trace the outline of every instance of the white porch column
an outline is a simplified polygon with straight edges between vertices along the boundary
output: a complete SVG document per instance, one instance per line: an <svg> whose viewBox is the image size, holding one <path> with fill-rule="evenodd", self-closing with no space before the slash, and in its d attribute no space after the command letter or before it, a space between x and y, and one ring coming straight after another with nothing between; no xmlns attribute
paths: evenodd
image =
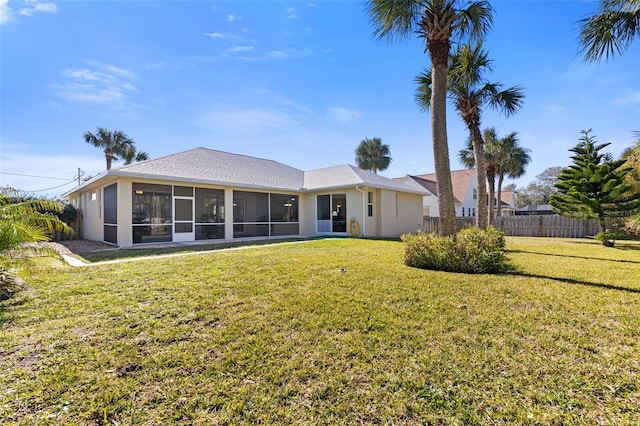
<svg viewBox="0 0 640 426"><path fill-rule="evenodd" d="M234 213L233 200L233 189L224 189L225 199L224 203L225 207L225 240L233 240L233 217Z"/></svg>

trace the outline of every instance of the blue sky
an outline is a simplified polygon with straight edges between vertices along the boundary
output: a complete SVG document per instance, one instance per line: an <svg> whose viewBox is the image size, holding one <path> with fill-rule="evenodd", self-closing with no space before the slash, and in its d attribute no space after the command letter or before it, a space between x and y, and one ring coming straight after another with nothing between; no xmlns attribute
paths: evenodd
<svg viewBox="0 0 640 426"><path fill-rule="evenodd" d="M305 170L355 162L353 151L364 137L379 137L390 146L393 162L382 175L390 177L434 172L429 115L416 109L414 77L430 64L419 39L389 43L372 38L372 26L362 1L48 1L0 0L0 185L56 196L73 187L70 182L79 168L92 176L106 169L103 153L83 141L83 134L99 126L126 132L140 148L155 158L199 146L270 159ZM524 186L547 167L569 165L569 149L577 143L580 130L592 128L599 142L613 142L608 150L617 156L633 142L632 130L640 130L640 44L637 39L625 55L598 65L583 64L578 53L576 21L595 11L596 1L510 1L492 1L496 13L494 27L485 44L496 68L489 78L509 86L522 85L527 93L522 111L507 119L489 110L484 114L483 127L495 126L502 135L518 130L521 144L531 150L532 163L517 185ZM452 169L461 169L456 156L468 134L453 108L448 109L448 124ZM50 179L21 176L15 174L44 176Z"/></svg>

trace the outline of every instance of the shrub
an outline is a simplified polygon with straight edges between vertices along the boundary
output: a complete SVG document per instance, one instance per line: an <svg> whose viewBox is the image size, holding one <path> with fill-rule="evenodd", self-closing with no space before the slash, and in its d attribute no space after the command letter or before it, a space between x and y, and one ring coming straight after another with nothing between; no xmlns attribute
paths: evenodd
<svg viewBox="0 0 640 426"><path fill-rule="evenodd" d="M453 237L441 237L434 233L428 234L421 232L414 234L406 234L402 236L405 250L404 260L407 266L433 270L468 273L497 273L506 269L505 243L504 233L492 227L482 230L475 228L466 228Z"/></svg>
<svg viewBox="0 0 640 426"><path fill-rule="evenodd" d="M614 247L616 239L620 239L624 237L624 234L615 232L611 232L607 229L606 231L602 231L597 233L594 237L594 239L602 243L606 247Z"/></svg>
<svg viewBox="0 0 640 426"><path fill-rule="evenodd" d="M0 265L0 301L8 299L12 297L16 293L22 290L24 286L23 281L13 272L2 265Z"/></svg>

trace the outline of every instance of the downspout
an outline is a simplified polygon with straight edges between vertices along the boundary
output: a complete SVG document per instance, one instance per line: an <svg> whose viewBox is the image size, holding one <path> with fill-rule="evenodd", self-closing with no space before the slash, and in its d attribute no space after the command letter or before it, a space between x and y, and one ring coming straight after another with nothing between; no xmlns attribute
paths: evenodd
<svg viewBox="0 0 640 426"><path fill-rule="evenodd" d="M362 193L362 199L363 203L362 204L363 208L362 213L363 211L362 221L363 219L361 230L362 237L366 237L366 201L365 196L366 198L366 193L362 190L356 184L355 189L361 193Z"/></svg>

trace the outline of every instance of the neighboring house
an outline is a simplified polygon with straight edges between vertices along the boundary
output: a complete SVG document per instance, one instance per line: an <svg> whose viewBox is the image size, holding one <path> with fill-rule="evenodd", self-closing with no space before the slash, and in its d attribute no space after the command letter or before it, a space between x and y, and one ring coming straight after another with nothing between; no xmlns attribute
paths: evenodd
<svg viewBox="0 0 640 426"><path fill-rule="evenodd" d="M82 234L84 239L107 242L120 246L154 242L179 242L215 239L231 240L249 237L328 235L349 235L387 237L416 231L422 223L422 197L427 193L423 189L413 188L350 165L345 165L309 171L302 171L274 161L202 148L197 148L164 157L124 166L106 171L63 195L82 213Z"/></svg>
<svg viewBox="0 0 640 426"><path fill-rule="evenodd" d="M537 205L529 205L522 208L516 209L515 214L519 216L522 215L537 215L535 216L544 215L554 215L556 214L553 210L551 205L547 204L539 204Z"/></svg>
<svg viewBox="0 0 640 426"><path fill-rule="evenodd" d="M504 191L504 189L501 193L501 202L502 204L501 208L501 212L502 216L511 216L515 215L516 211L518 210L516 201L517 193L514 191Z"/></svg>
<svg viewBox="0 0 640 426"><path fill-rule="evenodd" d="M458 217L475 216L477 194L476 193L476 174L474 169L452 171L451 174L456 216ZM439 217L437 186L437 181L435 173L434 174L414 175L407 175L402 178L396 178L396 180L417 189L422 188L429 193L423 197L423 216Z"/></svg>
<svg viewBox="0 0 640 426"><path fill-rule="evenodd" d="M472 217L476 216L477 184L476 169L466 169L451 172L452 183L455 206L456 217ZM434 174L414 175L407 175L402 178L393 179L417 189L422 188L428 192L423 198L423 216L439 217L437 186L437 181L435 173ZM515 202L515 193L512 191L502 191L502 216L513 215L516 209Z"/></svg>

